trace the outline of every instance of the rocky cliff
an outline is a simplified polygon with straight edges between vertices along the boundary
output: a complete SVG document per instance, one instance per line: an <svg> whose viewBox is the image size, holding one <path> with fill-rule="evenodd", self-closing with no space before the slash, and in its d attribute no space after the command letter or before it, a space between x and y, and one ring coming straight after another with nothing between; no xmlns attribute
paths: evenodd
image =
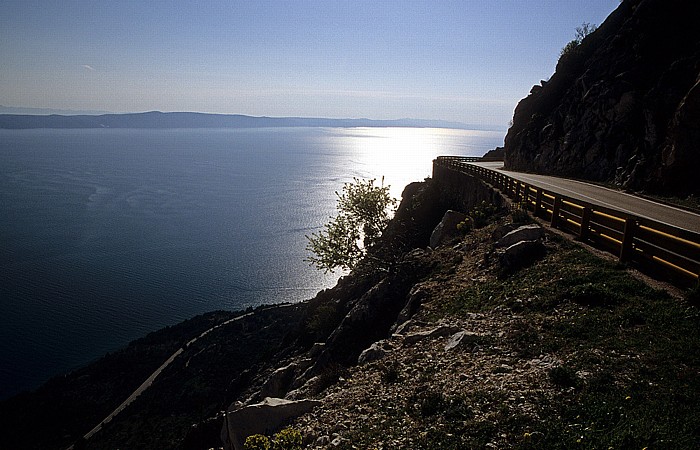
<svg viewBox="0 0 700 450"><path fill-rule="evenodd" d="M293 305L265 306L242 313L213 312L153 334L85 368L53 380L39 390L0 403L0 448L25 449L115 449L185 449L238 448L250 433L273 433L290 424L309 449L580 448L652 448L699 448L700 318L696 308L629 277L624 266L601 259L532 223L515 209L509 214L493 191L474 178L437 168L432 180L407 186L398 211L372 256L384 262L362 265L313 299ZM135 401L88 440L80 439L174 350L180 354ZM427 248L446 208L470 212L473 219L490 211L482 228L463 230Z"/></svg>
<svg viewBox="0 0 700 450"><path fill-rule="evenodd" d="M579 178L616 184L626 189L683 195L700 193L700 185L693 180L700 169L700 35L697 31L700 20L700 3L693 0L624 0L599 28L561 58L551 79L533 87L530 94L517 105L512 124L505 139L505 168Z"/></svg>

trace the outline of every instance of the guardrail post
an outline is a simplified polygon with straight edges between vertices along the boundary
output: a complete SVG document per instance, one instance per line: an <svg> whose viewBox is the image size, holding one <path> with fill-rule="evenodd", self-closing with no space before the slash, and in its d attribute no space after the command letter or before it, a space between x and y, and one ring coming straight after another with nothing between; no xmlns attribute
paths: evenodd
<svg viewBox="0 0 700 450"><path fill-rule="evenodd" d="M515 190L513 198L514 202L517 203L519 202L519 198L521 193L521 185L520 181L517 181L516 183Z"/></svg>
<svg viewBox="0 0 700 450"><path fill-rule="evenodd" d="M538 217L540 212L543 194L541 188L537 188L536 192L535 205L533 213L534 217Z"/></svg>
<svg viewBox="0 0 700 450"><path fill-rule="evenodd" d="M625 223L623 237L619 258L620 262L625 262L631 259L633 248L633 241L635 230L637 225L636 221L632 218L626 218Z"/></svg>
<svg viewBox="0 0 700 450"><path fill-rule="evenodd" d="M590 224L591 216L592 212L590 208L584 206L582 213L581 226L579 234L579 238L583 241L587 240L589 234L590 228Z"/></svg>
<svg viewBox="0 0 700 450"><path fill-rule="evenodd" d="M557 228L558 224L559 214L561 206L562 200L563 199L559 196L555 196L552 210L552 216L550 224L551 227L556 228Z"/></svg>

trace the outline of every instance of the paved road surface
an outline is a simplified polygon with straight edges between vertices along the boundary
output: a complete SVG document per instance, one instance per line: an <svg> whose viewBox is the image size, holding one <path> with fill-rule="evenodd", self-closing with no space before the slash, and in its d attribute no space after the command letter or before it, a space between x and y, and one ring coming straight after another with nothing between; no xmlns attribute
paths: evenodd
<svg viewBox="0 0 700 450"><path fill-rule="evenodd" d="M700 215L622 192L583 182L543 175L530 174L503 170L503 162L479 162L474 164L496 170L514 178L545 189L581 200L612 208L638 216L644 217L692 231L700 233Z"/></svg>
<svg viewBox="0 0 700 450"><path fill-rule="evenodd" d="M85 440L90 439L96 433L102 429L102 427L108 423L128 406L139 396L152 385L154 381L166 367L170 365L183 351L187 347L214 330L254 314L254 311L228 320L211 328L206 330L196 337L190 340L184 347L179 349L174 353L157 369L121 404L102 421L91 430L84 436ZM292 305L276 305L271 308L281 308ZM72 445L69 449L73 449Z"/></svg>

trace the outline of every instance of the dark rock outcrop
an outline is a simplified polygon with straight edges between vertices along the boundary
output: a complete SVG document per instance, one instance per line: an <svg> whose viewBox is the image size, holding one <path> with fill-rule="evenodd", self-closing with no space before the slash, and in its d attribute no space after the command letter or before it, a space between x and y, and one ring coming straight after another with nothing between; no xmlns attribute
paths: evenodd
<svg viewBox="0 0 700 450"><path fill-rule="evenodd" d="M336 330L331 335L326 343L326 350L319 360L319 368L332 363L338 363L344 365L350 365L356 362L360 353L374 342L386 337L400 312L406 304L412 286L433 269L436 264L428 252L417 250L410 253L383 279L353 303L353 306Z"/></svg>
<svg viewBox="0 0 700 450"><path fill-rule="evenodd" d="M489 151L485 153L485 154L481 157L485 159L498 160L503 160L503 159L505 155L505 151L504 147L496 147L496 148Z"/></svg>
<svg viewBox="0 0 700 450"><path fill-rule="evenodd" d="M588 36L572 51L561 58L554 74L549 81L533 88L529 96L519 103L505 141L505 168L614 183L627 189L683 195L700 193L700 186L694 179L700 168L700 34L696 31L700 18L700 2L692 0L625 0L596 31Z"/></svg>
<svg viewBox="0 0 700 450"><path fill-rule="evenodd" d="M541 258L546 254L546 248L542 242L538 240L522 240L508 247L500 256L500 261L502 268L506 273L528 265Z"/></svg>
<svg viewBox="0 0 700 450"><path fill-rule="evenodd" d="M440 222L433 231L430 238L430 247L434 248L446 242L459 236L459 231L457 227L459 223L464 221L468 217L466 214L451 210L448 210L445 214Z"/></svg>

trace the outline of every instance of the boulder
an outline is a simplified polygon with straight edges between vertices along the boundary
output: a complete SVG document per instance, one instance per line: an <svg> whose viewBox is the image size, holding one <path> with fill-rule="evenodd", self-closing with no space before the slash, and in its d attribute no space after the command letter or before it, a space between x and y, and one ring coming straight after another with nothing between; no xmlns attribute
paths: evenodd
<svg viewBox="0 0 700 450"><path fill-rule="evenodd" d="M276 430L289 421L310 411L322 403L316 400L302 400L294 401L267 397L263 402L242 407L236 409L228 410L225 415L221 436L225 450L243 450L246 437L255 434L269 434Z"/></svg>
<svg viewBox="0 0 700 450"><path fill-rule="evenodd" d="M374 343L368 348L362 352L358 358L358 364L362 365L382 358L386 355L387 351L383 347L383 341L379 341Z"/></svg>
<svg viewBox="0 0 700 450"><path fill-rule="evenodd" d="M409 334L405 336L404 341L404 346L409 346L426 339L431 339L450 335L460 330L459 327L448 325L442 325L433 329L426 331Z"/></svg>
<svg viewBox="0 0 700 450"><path fill-rule="evenodd" d="M289 365L276 369L264 383L259 394L259 398L272 397L283 397L294 383L296 376L303 372L313 365L313 359L309 358L303 358L289 364Z"/></svg>
<svg viewBox="0 0 700 450"><path fill-rule="evenodd" d="M324 352L319 356L309 375L317 375L329 364L352 365L356 363L360 354L374 342L384 339L391 335L391 329L401 311L406 305L411 288L434 268L436 261L429 253L421 250L415 250L403 256L400 260L384 278L360 297L352 302L352 307L345 316L340 324L327 339Z"/></svg>
<svg viewBox="0 0 700 450"><path fill-rule="evenodd" d="M399 313L393 327L392 327L395 332L399 325L403 324L413 317L420 307L423 300L428 297L426 290L419 285L413 287L409 293L409 298L404 307Z"/></svg>
<svg viewBox="0 0 700 450"><path fill-rule="evenodd" d="M496 246L499 247L509 247L516 243L523 241L534 241L540 239L544 236L544 232L543 228L536 224L530 224L521 226L506 234L497 241Z"/></svg>
<svg viewBox="0 0 700 450"><path fill-rule="evenodd" d="M292 363L286 366L276 369L265 382L261 388L260 397L283 397L294 378L297 367L295 363Z"/></svg>
<svg viewBox="0 0 700 450"><path fill-rule="evenodd" d="M483 335L479 333L472 332L466 331L460 331L452 335L445 346L445 351L450 351L455 349L466 348L472 349L474 345L479 344L483 339Z"/></svg>
<svg viewBox="0 0 700 450"><path fill-rule="evenodd" d="M325 343L321 342L317 342L313 344L308 353L309 356L313 358L318 356L324 351L325 347Z"/></svg>
<svg viewBox="0 0 700 450"><path fill-rule="evenodd" d="M440 223L436 226L431 235L430 240L430 247L435 248L449 240L458 236L457 224L463 221L467 218L467 215L462 213L451 210L447 210Z"/></svg>
<svg viewBox="0 0 700 450"><path fill-rule="evenodd" d="M401 336L407 334L407 333L414 325L413 320L408 320L400 324L396 327L396 329L392 335L392 338L396 338L396 336Z"/></svg>
<svg viewBox="0 0 700 450"><path fill-rule="evenodd" d="M510 232L514 230L517 226L509 223L509 224L498 225L491 234L491 238L493 241L497 241Z"/></svg>
<svg viewBox="0 0 700 450"><path fill-rule="evenodd" d="M508 247L500 257L501 266L507 270L511 270L528 265L546 254L546 248L539 240L524 240L516 243Z"/></svg>

